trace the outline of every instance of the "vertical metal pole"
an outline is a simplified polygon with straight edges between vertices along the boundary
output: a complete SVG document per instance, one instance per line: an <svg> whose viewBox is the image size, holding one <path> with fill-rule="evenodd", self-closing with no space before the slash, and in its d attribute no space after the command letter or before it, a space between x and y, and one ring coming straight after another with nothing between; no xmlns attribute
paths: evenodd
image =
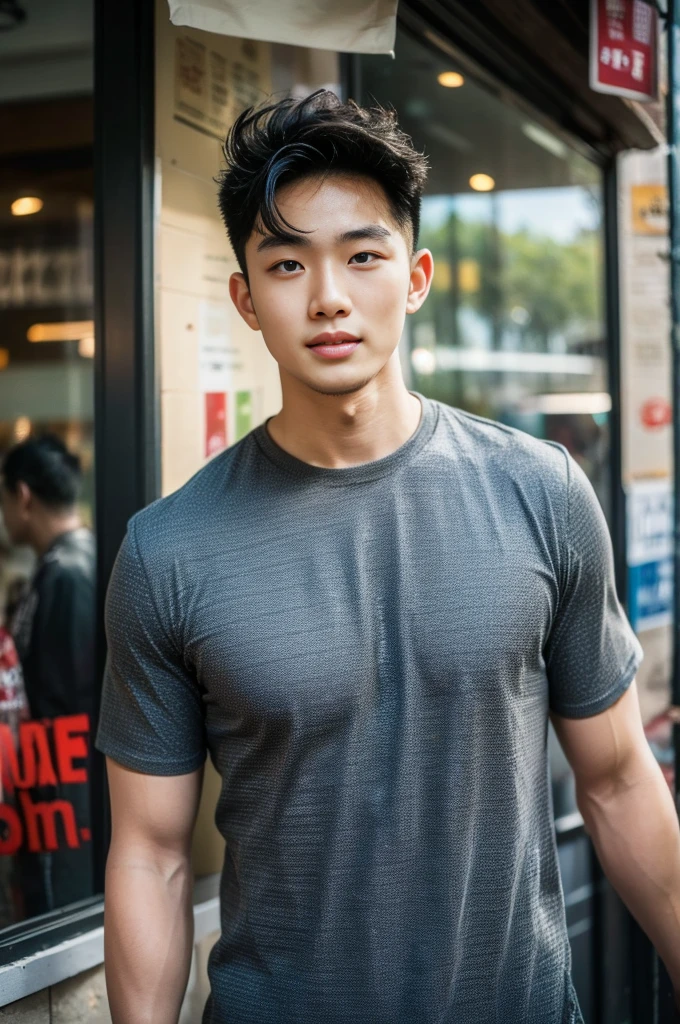
<svg viewBox="0 0 680 1024"><path fill-rule="evenodd" d="M668 182L670 240L670 301L672 360L674 500L674 607L672 685L672 703L675 708L680 707L680 207L680 0L669 0L667 16L668 91L667 96ZM680 790L680 722L676 721L673 726L675 761L675 796L677 807Z"/></svg>

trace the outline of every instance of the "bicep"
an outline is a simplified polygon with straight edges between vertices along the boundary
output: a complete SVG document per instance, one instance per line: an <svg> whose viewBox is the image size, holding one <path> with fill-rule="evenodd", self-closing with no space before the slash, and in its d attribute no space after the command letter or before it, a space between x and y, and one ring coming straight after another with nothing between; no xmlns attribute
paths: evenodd
<svg viewBox="0 0 680 1024"><path fill-rule="evenodd" d="M111 805L112 829L112 852L133 848L141 852L163 853L184 857L189 855L192 835L199 804L203 774L203 767L186 774L170 776L153 776L125 768L112 759L107 757L107 768Z"/></svg>
<svg viewBox="0 0 680 1024"><path fill-rule="evenodd" d="M639 778L655 768L655 762L644 733L640 712L636 684L634 680L620 698L604 711L589 717L571 718L551 712L551 719L565 755L574 773L578 790L583 791L607 791L621 786L634 785Z"/></svg>

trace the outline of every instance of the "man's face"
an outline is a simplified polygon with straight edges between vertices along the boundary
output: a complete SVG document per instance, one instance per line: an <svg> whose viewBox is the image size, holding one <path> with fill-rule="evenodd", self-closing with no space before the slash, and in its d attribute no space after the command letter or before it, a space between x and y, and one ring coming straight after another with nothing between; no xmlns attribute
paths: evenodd
<svg viewBox="0 0 680 1024"><path fill-rule="evenodd" d="M233 275L230 284L231 296L244 319L255 329L261 329L267 347L279 365L284 383L287 375L320 394L344 394L359 390L383 371L397 348L406 312L413 312L425 300L431 276L431 257L426 249L412 257L410 241L394 222L385 194L377 182L357 176L333 175L302 180L283 187L276 195L281 216L296 228L309 233L279 239L254 230L246 246L249 286L240 274Z"/></svg>
<svg viewBox="0 0 680 1024"><path fill-rule="evenodd" d="M25 484L20 484L15 494L7 488L3 481L0 481L0 506L6 530L10 540L14 544L23 544L27 542L28 515L25 490L27 489Z"/></svg>

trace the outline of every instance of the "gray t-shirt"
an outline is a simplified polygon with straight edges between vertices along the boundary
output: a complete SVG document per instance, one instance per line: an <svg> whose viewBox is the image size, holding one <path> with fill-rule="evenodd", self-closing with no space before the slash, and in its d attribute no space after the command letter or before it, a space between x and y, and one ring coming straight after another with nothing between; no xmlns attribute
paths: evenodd
<svg viewBox="0 0 680 1024"><path fill-rule="evenodd" d="M546 750L549 707L563 716L591 716L610 706L630 685L642 654L615 595L610 541L603 515L587 479L564 449L423 398L419 429L399 450L378 461L344 469L314 468L279 449L262 426L211 462L179 490L133 517L112 577L107 610L109 651L98 748L124 766L150 774L173 775L197 770L208 750L223 782L215 819L227 845L221 887L222 934L210 957L211 994L204 1024L570 1024L581 1020L570 977L570 959L553 827Z"/></svg>

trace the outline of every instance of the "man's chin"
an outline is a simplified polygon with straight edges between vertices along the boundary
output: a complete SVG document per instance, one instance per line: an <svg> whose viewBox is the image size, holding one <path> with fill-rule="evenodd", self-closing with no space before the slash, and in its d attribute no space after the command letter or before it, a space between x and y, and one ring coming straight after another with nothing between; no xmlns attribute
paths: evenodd
<svg viewBox="0 0 680 1024"><path fill-rule="evenodd" d="M338 382L337 386L330 386L328 382L308 381L303 382L315 393L330 397L341 397L358 393L368 386L377 374L375 374L352 381Z"/></svg>

